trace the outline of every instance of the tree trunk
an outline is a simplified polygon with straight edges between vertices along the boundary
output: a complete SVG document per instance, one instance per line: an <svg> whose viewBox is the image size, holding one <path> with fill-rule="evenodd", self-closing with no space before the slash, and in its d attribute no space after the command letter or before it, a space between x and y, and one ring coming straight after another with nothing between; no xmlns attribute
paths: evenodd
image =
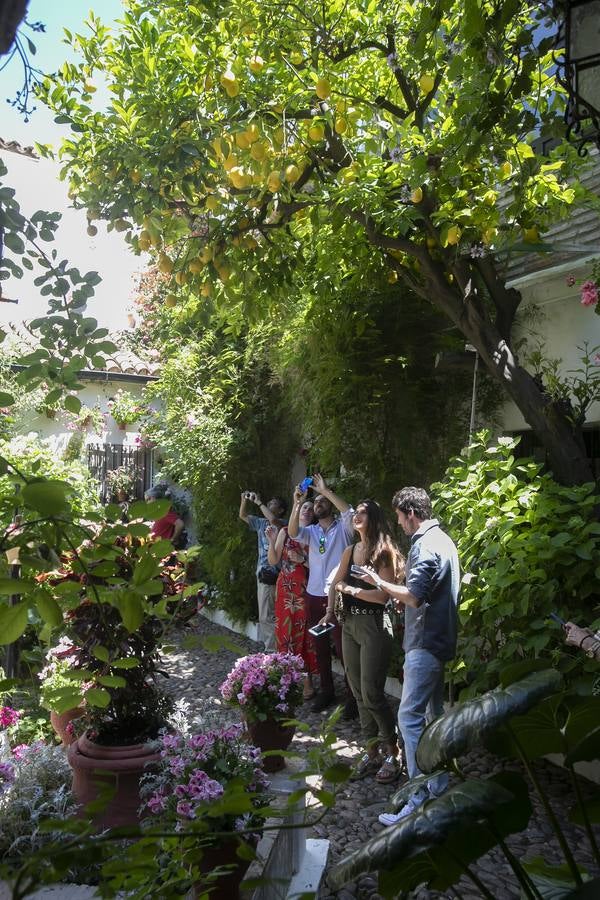
<svg viewBox="0 0 600 900"><path fill-rule="evenodd" d="M580 431L568 418L567 411L549 397L538 385L534 379L516 360L509 345L501 336L495 326L479 313L474 304L466 303L463 308L463 315L457 324L479 353L488 370L509 394L545 448L554 477L563 485L574 485L594 481L591 462L587 457Z"/></svg>

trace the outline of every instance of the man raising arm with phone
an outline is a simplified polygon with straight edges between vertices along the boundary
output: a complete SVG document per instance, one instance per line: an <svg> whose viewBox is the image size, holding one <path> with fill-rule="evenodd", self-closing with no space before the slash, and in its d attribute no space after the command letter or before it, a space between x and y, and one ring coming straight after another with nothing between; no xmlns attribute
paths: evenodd
<svg viewBox="0 0 600 900"><path fill-rule="evenodd" d="M348 503L329 489L322 475L316 473L313 482L313 489L316 493L314 501L314 513L318 524L303 527L299 527L299 512L306 495L298 485L294 494L294 503L288 526L288 534L309 546L309 574L305 597L307 608L309 629L317 625L326 613L329 580L338 567L344 550L352 540L352 516L354 511ZM335 628L314 638L320 679L320 692L313 704L313 711L321 711L334 703L335 697L332 671L330 637L334 643L338 657L342 662L341 628L335 619ZM344 710L345 718L353 718L357 715L356 702L348 689ZM341 514L338 518L334 514L335 509Z"/></svg>
<svg viewBox="0 0 600 900"><path fill-rule="evenodd" d="M257 533L257 544L258 554L256 571L259 626L259 637L264 643L266 652L274 652L276 648L274 610L275 588L278 571L277 567L270 566L268 560L269 541L266 535L266 528L271 524L281 528L285 523L286 501L279 497L274 497L265 505L257 493L244 490L241 495L239 517L247 524L249 528ZM248 514L248 502L253 502L264 515L260 516Z"/></svg>

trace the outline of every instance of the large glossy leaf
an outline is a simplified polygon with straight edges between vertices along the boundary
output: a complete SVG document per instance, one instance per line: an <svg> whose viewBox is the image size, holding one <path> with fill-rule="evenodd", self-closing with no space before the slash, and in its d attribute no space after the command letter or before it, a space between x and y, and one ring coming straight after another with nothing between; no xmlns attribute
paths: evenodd
<svg viewBox="0 0 600 900"><path fill-rule="evenodd" d="M40 593L36 598L36 605L43 620L51 626L58 627L63 624L63 615L55 599L46 593Z"/></svg>
<svg viewBox="0 0 600 900"><path fill-rule="evenodd" d="M424 775L417 776L404 784L393 794L390 800L390 805L394 811L401 809L412 795L416 793L420 788L427 787L428 782L437 775L444 774L446 770L440 769L438 771Z"/></svg>
<svg viewBox="0 0 600 900"><path fill-rule="evenodd" d="M584 801L585 809L589 821L595 824L600 824L600 793L596 793L591 797L585 797ZM568 820L583 827L585 823L580 806L578 804L571 810Z"/></svg>
<svg viewBox="0 0 600 900"><path fill-rule="evenodd" d="M63 511L67 504L67 496L73 489L68 483L56 480L45 480L26 484L21 491L21 499L26 506L39 512L46 517L58 514Z"/></svg>
<svg viewBox="0 0 600 900"><path fill-rule="evenodd" d="M132 519L142 518L148 521L154 521L165 515L169 511L171 504L168 499L149 501L137 501L129 505L129 514Z"/></svg>
<svg viewBox="0 0 600 900"><path fill-rule="evenodd" d="M575 885L568 866L564 864L556 866L549 865L540 856L522 863L544 900L566 900L573 892Z"/></svg>
<svg viewBox="0 0 600 900"><path fill-rule="evenodd" d="M5 645L10 644L17 640L24 632L28 622L28 606L26 602L22 602L14 606L0 605L0 643Z"/></svg>
<svg viewBox="0 0 600 900"><path fill-rule="evenodd" d="M559 690L563 683L562 676L555 669L532 673L505 688L491 691L478 698L457 706L430 724L425 730L417 748L417 763L422 772L432 772L483 742L484 738L514 716L523 714L542 700Z"/></svg>
<svg viewBox="0 0 600 900"><path fill-rule="evenodd" d="M450 838L455 841L460 830L471 829L477 822L484 823L501 805L515 803L515 796L504 787L491 781L468 780L453 787L439 798L428 802L418 811L402 820L396 825L378 834L335 866L328 875L328 882L334 888L338 888L361 873L393 868L401 861L441 846Z"/></svg>
<svg viewBox="0 0 600 900"><path fill-rule="evenodd" d="M566 761L569 765L579 761L592 761L600 758L600 696L591 696L584 698L569 698L569 714L564 731L568 749Z"/></svg>
<svg viewBox="0 0 600 900"><path fill-rule="evenodd" d="M597 900L600 895L600 877L587 881L580 887L572 891L565 896L564 900Z"/></svg>
<svg viewBox="0 0 600 900"><path fill-rule="evenodd" d="M560 709L563 702L563 695L557 694L546 699L522 716L516 716L510 720L510 731L502 727L485 738L485 746L499 756L518 757L520 749L528 759L535 759L550 753L565 753L567 748L566 741L560 726Z"/></svg>
<svg viewBox="0 0 600 900"><path fill-rule="evenodd" d="M27 593L34 588L34 582L26 579L20 579L4 578L0 578L0 595L18 595Z"/></svg>

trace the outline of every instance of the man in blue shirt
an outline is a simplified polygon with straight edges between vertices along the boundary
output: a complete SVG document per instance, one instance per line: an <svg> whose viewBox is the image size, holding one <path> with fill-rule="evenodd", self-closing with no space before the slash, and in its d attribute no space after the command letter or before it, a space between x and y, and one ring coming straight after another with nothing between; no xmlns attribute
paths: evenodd
<svg viewBox="0 0 600 900"><path fill-rule="evenodd" d="M430 498L424 490L416 487L405 487L392 498L398 521L407 536L412 540L406 566L405 586L385 582L372 571L364 579L388 592L397 605L405 607L404 662L404 680L397 724L403 737L409 779L421 774L416 763L416 749L427 722L442 714L445 663L453 659L456 651L460 576L457 550L453 542L433 518ZM447 787L447 775L431 778L427 785L411 796L405 806L397 813L383 813L378 820L386 826L393 825L416 810L425 800L440 795Z"/></svg>
<svg viewBox="0 0 600 900"><path fill-rule="evenodd" d="M313 488L316 493L314 500L314 513L318 524L301 527L299 523L299 510L306 497L298 485L294 494L294 501L288 529L289 536L309 546L309 571L307 587L304 595L307 606L307 627L310 628L319 623L327 613L329 581L337 570L344 550L352 541L354 530L352 525L353 507L329 489L322 475L318 473L314 475ZM315 638L315 647L320 680L320 691L312 707L314 712L321 712L335 702L334 684L332 669L331 641L333 641L338 658L343 664L341 633L340 626L332 613L330 620L336 624L332 632ZM344 707L344 718L355 718L358 713L355 699L346 683L347 695ZM334 515L335 510L339 512L339 516Z"/></svg>
<svg viewBox="0 0 600 900"><path fill-rule="evenodd" d="M265 533L270 523L281 528L287 523L284 517L287 504L283 498L274 497L265 505L257 493L245 491L241 494L239 517L248 524L249 528L257 533L257 542L258 554L256 570L259 628L259 639L264 642L266 652L274 652L276 648L274 625L274 612L275 590L278 568L270 565L268 561L269 542ZM263 516L248 515L247 506L249 501L256 503Z"/></svg>

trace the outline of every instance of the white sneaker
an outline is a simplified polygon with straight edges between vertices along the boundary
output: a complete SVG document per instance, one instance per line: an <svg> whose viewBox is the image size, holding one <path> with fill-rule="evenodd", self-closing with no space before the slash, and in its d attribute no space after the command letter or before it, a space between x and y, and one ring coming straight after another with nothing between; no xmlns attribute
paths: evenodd
<svg viewBox="0 0 600 900"><path fill-rule="evenodd" d="M378 816L378 821L385 826L393 826L416 811L424 802L424 798L410 798L409 800L401 810L397 813L384 813Z"/></svg>

